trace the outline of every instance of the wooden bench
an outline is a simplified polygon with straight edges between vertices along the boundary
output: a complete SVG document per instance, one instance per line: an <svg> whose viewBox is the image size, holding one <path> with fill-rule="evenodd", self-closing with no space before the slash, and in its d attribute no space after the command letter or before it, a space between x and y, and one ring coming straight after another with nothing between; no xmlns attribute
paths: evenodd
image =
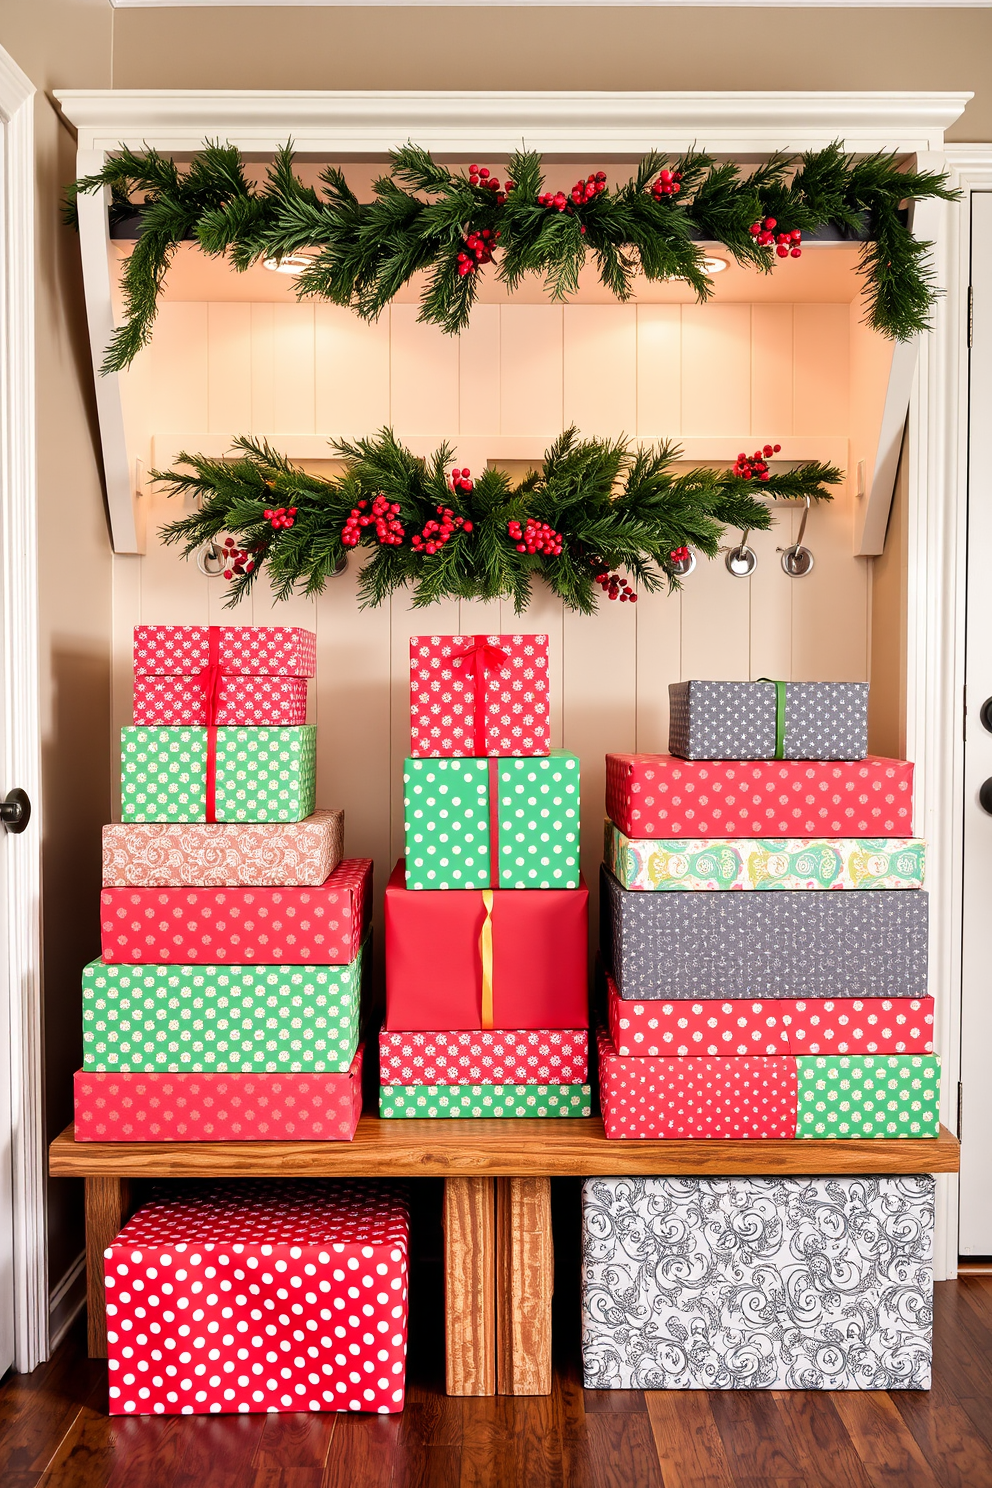
<svg viewBox="0 0 992 1488"><path fill-rule="evenodd" d="M84 1178L90 1356L107 1356L102 1254L129 1216L131 1180L239 1178L444 1178L446 1381L449 1395L548 1394L551 1388L551 1296L554 1277L549 1180L555 1176L888 1174L954 1172L959 1168L959 1141L944 1126L935 1140L607 1141L600 1118L559 1120L386 1120L364 1115L353 1142L76 1143L71 1125L50 1145L50 1175Z"/></svg>

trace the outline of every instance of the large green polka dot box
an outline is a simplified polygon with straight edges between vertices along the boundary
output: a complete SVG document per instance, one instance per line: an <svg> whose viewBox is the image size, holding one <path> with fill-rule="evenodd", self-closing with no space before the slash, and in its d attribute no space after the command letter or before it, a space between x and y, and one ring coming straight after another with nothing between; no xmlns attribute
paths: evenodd
<svg viewBox="0 0 992 1488"><path fill-rule="evenodd" d="M940 1063L936 1054L910 1055L854 1055L802 1056L797 1058L797 1138L935 1138L939 1132Z"/></svg>
<svg viewBox="0 0 992 1488"><path fill-rule="evenodd" d="M83 970L83 1068L89 1071L182 1073L343 1073L349 1070L358 1047L363 954L367 957L367 942L353 962L340 966L202 965L109 965L98 959Z"/></svg>
<svg viewBox="0 0 992 1488"><path fill-rule="evenodd" d="M121 813L123 822L300 822L315 810L316 727L312 725L247 727L173 727L129 726L122 729Z"/></svg>
<svg viewBox="0 0 992 1488"><path fill-rule="evenodd" d="M577 888L579 884L580 767L577 756L560 750L541 757L473 758L407 758L404 768L404 804L406 847L406 887L410 889L528 889Z"/></svg>

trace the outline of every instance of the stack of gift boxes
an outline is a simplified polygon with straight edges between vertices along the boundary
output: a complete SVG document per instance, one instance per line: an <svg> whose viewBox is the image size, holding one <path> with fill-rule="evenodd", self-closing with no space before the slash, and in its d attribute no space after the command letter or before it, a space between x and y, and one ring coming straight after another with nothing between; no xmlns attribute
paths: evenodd
<svg viewBox="0 0 992 1488"><path fill-rule="evenodd" d="M385 892L386 1018L380 1037L380 1112L383 1117L565 1117L590 1115L588 1075L587 894L579 869L580 761L565 751L550 749L548 639L540 635L447 636L411 638L411 752L404 765L405 860L398 862Z"/></svg>
<svg viewBox="0 0 992 1488"><path fill-rule="evenodd" d="M76 1140L351 1139L361 1110L360 1002L373 888L371 860L342 860L343 812L315 810L315 727L306 723L307 681L315 672L315 635L295 627L139 626L134 635L134 724L122 730L122 822L105 827L101 911L102 956L83 971L83 1065L74 1082Z"/></svg>
<svg viewBox="0 0 992 1488"><path fill-rule="evenodd" d="M924 843L912 837L912 764L867 755L867 685L692 682L671 685L670 755L608 755L606 846L601 895L604 1025L599 1034L601 1100L608 1137L833 1138L933 1137L938 1131L939 1064L933 1052L933 1002L927 994L927 895L922 889Z"/></svg>

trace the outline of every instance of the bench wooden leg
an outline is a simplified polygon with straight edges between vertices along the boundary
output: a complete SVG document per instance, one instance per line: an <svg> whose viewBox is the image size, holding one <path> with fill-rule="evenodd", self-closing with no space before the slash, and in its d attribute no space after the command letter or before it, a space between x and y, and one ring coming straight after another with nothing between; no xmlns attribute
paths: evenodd
<svg viewBox="0 0 992 1488"><path fill-rule="evenodd" d="M446 1390L449 1395L486 1396L496 1393L495 1290L495 1197L493 1178L446 1178L444 1198Z"/></svg>
<svg viewBox="0 0 992 1488"><path fill-rule="evenodd" d="M496 1321L497 1393L508 1395L546 1395L551 1393L551 1305L553 1290L553 1249L550 1178L500 1178L496 1180Z"/></svg>
<svg viewBox="0 0 992 1488"><path fill-rule="evenodd" d="M90 1357L105 1358L108 1354L104 1283L104 1252L129 1217L130 1201L130 1179L100 1176L85 1178L85 1218L87 1281L88 1349Z"/></svg>

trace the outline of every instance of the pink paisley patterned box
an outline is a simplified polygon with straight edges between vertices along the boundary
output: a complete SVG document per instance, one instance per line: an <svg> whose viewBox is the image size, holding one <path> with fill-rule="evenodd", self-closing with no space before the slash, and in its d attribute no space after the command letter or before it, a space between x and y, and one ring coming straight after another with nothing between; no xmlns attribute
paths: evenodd
<svg viewBox="0 0 992 1488"><path fill-rule="evenodd" d="M548 636L535 634L411 636L410 645L411 756L418 757L547 756L550 750Z"/></svg>
<svg viewBox="0 0 992 1488"><path fill-rule="evenodd" d="M361 1045L347 1073L271 1074L128 1073L77 1071L74 1077L74 1128L76 1141L123 1142L274 1140L352 1140L361 1111L363 1049Z"/></svg>
<svg viewBox="0 0 992 1488"><path fill-rule="evenodd" d="M103 829L103 886L316 886L322 884L340 863L343 853L344 813L339 809L317 811L299 823L189 823L107 824Z"/></svg>
<svg viewBox="0 0 992 1488"><path fill-rule="evenodd" d="M134 629L134 683L133 722L138 725L167 726L235 726L272 725L299 726L307 721L307 678L315 675L315 633L297 627L139 626Z"/></svg>

